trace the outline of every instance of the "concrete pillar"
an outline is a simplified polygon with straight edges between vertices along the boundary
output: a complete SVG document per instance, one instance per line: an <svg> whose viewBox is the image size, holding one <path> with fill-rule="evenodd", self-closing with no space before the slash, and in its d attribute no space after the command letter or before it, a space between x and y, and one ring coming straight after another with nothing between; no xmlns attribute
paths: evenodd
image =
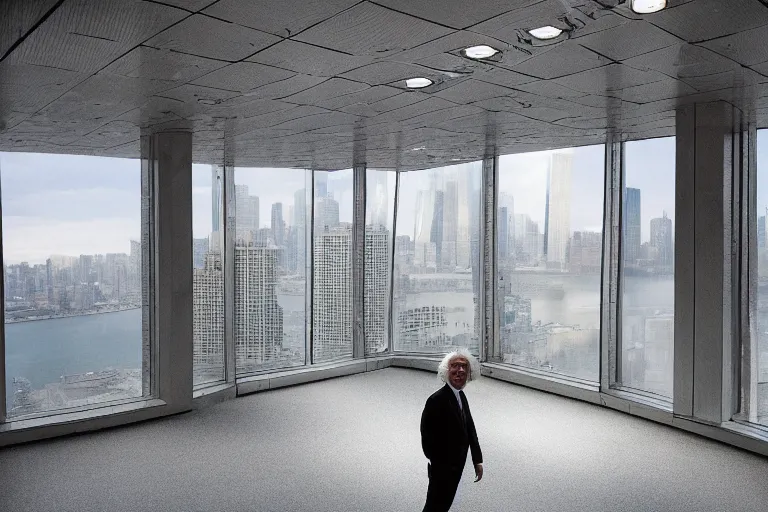
<svg viewBox="0 0 768 512"><path fill-rule="evenodd" d="M738 210L738 193L733 184L738 182L741 171L740 144L740 112L730 104L722 101L681 107L677 113L676 202L675 225L675 318L674 413L717 424L731 419L738 406L734 398L738 390L733 388L739 361L733 361L735 334L738 330L739 282L738 228L734 230L733 212Z"/></svg>
<svg viewBox="0 0 768 512"><path fill-rule="evenodd" d="M187 409L191 404L193 385L192 361L193 355L193 340L192 311L193 307L192 278L192 134L187 132L168 132L149 135L149 156L145 161L154 186L154 230L152 255L155 264L149 267L155 279L152 312L154 335L152 360L153 389L157 397L173 408Z"/></svg>

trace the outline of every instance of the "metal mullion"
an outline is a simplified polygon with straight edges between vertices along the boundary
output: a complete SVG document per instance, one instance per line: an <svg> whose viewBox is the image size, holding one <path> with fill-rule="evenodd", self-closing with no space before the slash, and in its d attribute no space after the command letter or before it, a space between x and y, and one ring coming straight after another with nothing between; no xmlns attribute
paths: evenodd
<svg viewBox="0 0 768 512"><path fill-rule="evenodd" d="M481 326L479 354L481 361L489 361L489 354L494 357L497 351L495 321L496 260L495 256L497 215L496 208L498 190L496 156L492 155L483 159L481 182L481 231L482 243L479 248L480 252L479 262L480 266L481 293L479 299L482 301L480 311L483 316ZM489 340L489 336L494 336L494 342Z"/></svg>
<svg viewBox="0 0 768 512"><path fill-rule="evenodd" d="M390 283L388 292L389 296L389 301L388 316L389 320L388 325L388 353L393 355L394 351L393 335L394 331L394 298L394 277L395 273L394 269L396 254L396 242L397 222L400 188L400 170L395 171L395 193L394 200L393 219L391 241L391 249L390 253L391 257L389 268L390 274Z"/></svg>
<svg viewBox="0 0 768 512"><path fill-rule="evenodd" d="M743 157L742 183L744 198L742 206L742 228L741 247L742 269L741 273L742 287L741 303L742 307L741 315L742 371L742 412L748 422L757 423L757 376L758 372L757 349L758 336L757 315L758 283L758 262L757 221L759 217L757 210L757 156L756 152L757 132L755 124L752 120L747 126L743 144L747 148Z"/></svg>
<svg viewBox="0 0 768 512"><path fill-rule="evenodd" d="M6 272L4 270L0 283L0 296L3 297L3 306L0 312L0 424L4 423L7 418L6 386L5 343L5 309L4 305ZM2 199L2 186L0 185L0 259L4 260L2 209L3 202ZM2 179L2 170L0 167L0 184ZM2 266L5 270L5 265Z"/></svg>
<svg viewBox="0 0 768 512"><path fill-rule="evenodd" d="M354 165L353 172L353 216L351 246L352 280L352 324L353 328L352 337L352 358L364 358L366 354L364 297L365 289L365 227L366 205L366 176L367 170L365 162Z"/></svg>
<svg viewBox="0 0 768 512"><path fill-rule="evenodd" d="M603 248L601 286L601 329L599 366L600 364L600 386L603 391L609 390L619 382L620 326L621 297L620 292L621 274L621 244L622 198L624 167L624 147L618 134L608 134L605 145L604 178L603 237Z"/></svg>
<svg viewBox="0 0 768 512"><path fill-rule="evenodd" d="M306 299L309 311L306 313L308 334L306 340L305 364L311 365L315 363L314 358L314 255L315 235L314 231L315 215L315 175L316 171L310 169L310 188L307 195L309 199L307 210L310 219L309 226L309 244L305 252L307 273L306 279L309 284Z"/></svg>
<svg viewBox="0 0 768 512"><path fill-rule="evenodd" d="M235 182L235 171L234 166L231 162L227 163L225 154L225 162L223 176L222 218L224 219L223 234L223 241L219 241L223 256L224 292L224 340L225 382L234 383L236 379L235 315L235 271L236 205Z"/></svg>

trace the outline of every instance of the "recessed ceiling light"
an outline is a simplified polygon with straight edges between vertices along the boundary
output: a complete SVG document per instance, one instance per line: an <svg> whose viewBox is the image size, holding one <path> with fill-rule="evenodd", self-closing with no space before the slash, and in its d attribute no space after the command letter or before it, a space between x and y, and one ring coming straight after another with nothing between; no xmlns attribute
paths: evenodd
<svg viewBox="0 0 768 512"><path fill-rule="evenodd" d="M545 26L539 28L533 29L528 31L530 35L537 39L544 40L552 39L557 37L563 32L561 29L551 26Z"/></svg>
<svg viewBox="0 0 768 512"><path fill-rule="evenodd" d="M644 14L658 12L666 7L667 1L665 0L632 0L631 5L631 9L635 12L639 14Z"/></svg>
<svg viewBox="0 0 768 512"><path fill-rule="evenodd" d="M500 51L490 46L484 45L479 45L466 48L463 50L463 54L467 57L473 59L486 59L491 57Z"/></svg>
<svg viewBox="0 0 768 512"><path fill-rule="evenodd" d="M414 89L423 88L433 84L433 81L427 78L419 77L406 80L406 87Z"/></svg>

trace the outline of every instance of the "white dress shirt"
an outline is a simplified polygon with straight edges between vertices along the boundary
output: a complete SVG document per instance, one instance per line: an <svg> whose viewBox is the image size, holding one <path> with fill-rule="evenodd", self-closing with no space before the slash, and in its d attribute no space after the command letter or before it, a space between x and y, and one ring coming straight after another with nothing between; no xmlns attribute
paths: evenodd
<svg viewBox="0 0 768 512"><path fill-rule="evenodd" d="M461 399L459 393L460 390L458 390L451 385L449 381L448 383L447 383L453 392L458 402L460 409L463 410L463 404Z"/></svg>

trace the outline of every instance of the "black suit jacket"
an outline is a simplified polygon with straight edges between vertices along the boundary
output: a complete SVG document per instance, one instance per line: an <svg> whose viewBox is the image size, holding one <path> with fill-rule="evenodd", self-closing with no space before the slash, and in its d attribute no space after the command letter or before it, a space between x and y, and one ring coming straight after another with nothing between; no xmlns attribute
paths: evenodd
<svg viewBox="0 0 768 512"><path fill-rule="evenodd" d="M447 384L428 398L421 419L421 432L423 452L433 465L437 466L450 467L454 469L463 469L466 462L468 447L471 452L473 464L479 464L483 461L475 427L466 397L463 402L466 419L466 426L462 421L458 403L452 390Z"/></svg>

